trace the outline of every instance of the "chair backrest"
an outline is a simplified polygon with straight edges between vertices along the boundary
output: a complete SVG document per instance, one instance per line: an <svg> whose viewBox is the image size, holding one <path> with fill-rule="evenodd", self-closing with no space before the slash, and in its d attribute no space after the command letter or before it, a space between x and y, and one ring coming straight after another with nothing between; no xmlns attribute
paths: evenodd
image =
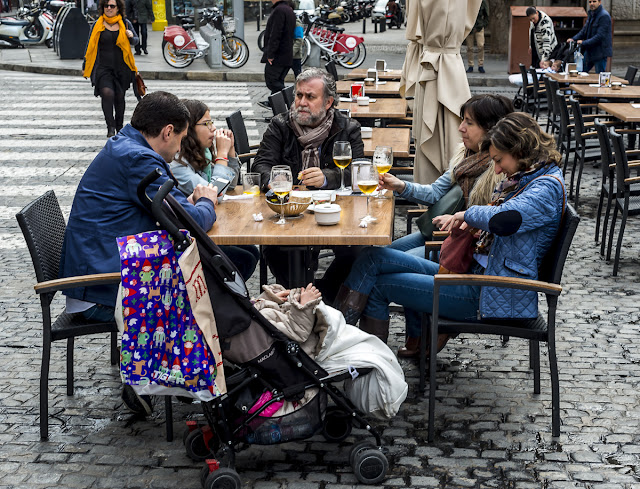
<svg viewBox="0 0 640 489"><path fill-rule="evenodd" d="M566 258L580 220L579 216L573 207L567 202L564 214L557 233L551 246L542 261L539 271L539 279L545 281L552 283L559 284L561 280Z"/></svg>
<svg viewBox="0 0 640 489"><path fill-rule="evenodd" d="M245 154L250 153L250 145L243 117L240 110L238 110L226 117L226 121L228 128L234 133L234 145L237 154ZM240 159L243 164L251 158L247 157Z"/></svg>
<svg viewBox="0 0 640 489"><path fill-rule="evenodd" d="M526 92L528 88L529 90L530 86L528 79L528 75L527 70L524 64L520 63L519 66L520 72L522 76L523 88L523 93L527 93Z"/></svg>
<svg viewBox="0 0 640 489"><path fill-rule="evenodd" d="M548 96L552 103L551 104L553 108L553 113L556 118L560 117L560 111L558 103L558 99L555 93L560 90L559 83L556 81L548 77L545 77L545 82L551 90L551 92Z"/></svg>
<svg viewBox="0 0 640 489"><path fill-rule="evenodd" d="M294 101L294 98L295 86L293 85L282 90L287 108L291 107Z"/></svg>
<svg viewBox="0 0 640 489"><path fill-rule="evenodd" d="M569 102L571 106L573 118L573 121L575 125L575 130L574 135L576 140L579 144L583 143L584 139L581 135L585 132L585 128L584 121L582 115L582 110L579 101L577 100L571 95L569 98Z"/></svg>
<svg viewBox="0 0 640 489"><path fill-rule="evenodd" d="M280 91L272 94L268 97L274 116L277 116L278 114L287 112L288 109L285 100L284 94Z"/></svg>
<svg viewBox="0 0 640 489"><path fill-rule="evenodd" d="M560 116L561 122L561 129L564 133L568 127L571 123L567 103L565 97L564 91L560 90L556 90L556 100Z"/></svg>
<svg viewBox="0 0 640 489"><path fill-rule="evenodd" d="M608 132L608 128L605 124L601 123L599 118L595 118L594 123L601 149L601 155L602 159L601 161L602 181L603 185L608 179L613 178L614 174L614 169L609 166L614 162L611 144Z"/></svg>
<svg viewBox="0 0 640 489"><path fill-rule="evenodd" d="M338 75L336 66L335 61L332 60L325 64L325 68L326 70L334 79L336 82L338 79Z"/></svg>
<svg viewBox="0 0 640 489"><path fill-rule="evenodd" d="M550 78L544 75L543 79L545 88L545 92L547 103L548 114L555 119L557 116L555 109L555 104L558 102L554 102L553 91Z"/></svg>
<svg viewBox="0 0 640 489"><path fill-rule="evenodd" d="M631 86L634 82L638 69L637 67L630 65L629 65L627 69L627 71L624 77L625 81L626 79Z"/></svg>
<svg viewBox="0 0 640 489"><path fill-rule="evenodd" d="M535 68L530 68L529 71L530 76L531 74L532 84L534 89L533 91L534 99L538 100L539 96L540 85L539 81L538 74Z"/></svg>
<svg viewBox="0 0 640 489"><path fill-rule="evenodd" d="M62 247L66 225L60 206L53 190L50 190L33 201L16 214L16 217L27 244L35 270L37 282L40 282L57 279L59 274L59 269Z"/></svg>
<svg viewBox="0 0 640 489"><path fill-rule="evenodd" d="M618 197L622 197L625 191L629 190L629 185L625 183L625 179L630 178L630 170L628 165L628 161L624 143L623 136L615 131L615 128L611 128L610 133L611 143L615 157L615 165L617 192Z"/></svg>

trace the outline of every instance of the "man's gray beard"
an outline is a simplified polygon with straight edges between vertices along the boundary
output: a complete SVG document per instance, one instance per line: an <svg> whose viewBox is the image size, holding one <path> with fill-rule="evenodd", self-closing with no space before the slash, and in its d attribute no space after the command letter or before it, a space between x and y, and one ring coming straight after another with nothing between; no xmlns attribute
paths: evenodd
<svg viewBox="0 0 640 489"><path fill-rule="evenodd" d="M326 117L327 111L323 108L319 112L315 114L307 112L302 112L306 117L310 116L310 120L306 121L301 120L300 116L301 112L299 108L294 108L292 112L292 116L293 120L301 126L306 126L315 127Z"/></svg>

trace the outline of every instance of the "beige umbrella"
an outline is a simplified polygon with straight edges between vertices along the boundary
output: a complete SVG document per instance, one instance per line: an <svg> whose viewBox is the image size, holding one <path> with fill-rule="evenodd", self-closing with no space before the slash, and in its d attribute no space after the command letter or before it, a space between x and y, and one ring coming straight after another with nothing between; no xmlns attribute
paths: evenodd
<svg viewBox="0 0 640 489"><path fill-rule="evenodd" d="M413 130L417 148L414 169L414 181L425 184L433 182L448 168L449 162L461 140L457 129L460 122L459 114L461 106L470 96L464 63L460 54L460 47L474 25L482 0L407 0L407 21L406 36L409 42L403 68L401 86L407 96L414 96Z"/></svg>

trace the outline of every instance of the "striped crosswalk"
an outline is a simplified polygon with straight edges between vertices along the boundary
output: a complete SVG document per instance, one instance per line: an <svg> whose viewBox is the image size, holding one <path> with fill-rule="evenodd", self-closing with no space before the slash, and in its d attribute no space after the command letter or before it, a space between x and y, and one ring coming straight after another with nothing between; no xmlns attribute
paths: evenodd
<svg viewBox="0 0 640 489"><path fill-rule="evenodd" d="M87 167L105 144L106 128L99 100L93 94L93 89L87 80L71 77L0 72L0 184L0 249L6 250L27 247L15 219L15 214L35 197L49 190L54 190L64 213L68 216L77 185ZM250 143L259 143L260 136L248 84L232 82L164 81L152 80L148 85L151 90L166 90L182 98L199 99L209 106L211 115L217 127L226 127L225 117L235 110L241 110L244 116ZM125 122L129 121L136 105L135 97L129 89L126 100Z"/></svg>

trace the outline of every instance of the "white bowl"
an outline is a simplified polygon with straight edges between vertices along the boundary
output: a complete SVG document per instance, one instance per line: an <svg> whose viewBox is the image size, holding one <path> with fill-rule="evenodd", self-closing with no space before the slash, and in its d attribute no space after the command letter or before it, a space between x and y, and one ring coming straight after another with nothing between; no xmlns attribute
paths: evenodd
<svg viewBox="0 0 640 489"><path fill-rule="evenodd" d="M322 225L332 225L336 224L340 221L341 211L341 207L337 204L321 204L314 207L314 213L317 224Z"/></svg>
<svg viewBox="0 0 640 489"><path fill-rule="evenodd" d="M361 135L362 139L367 139L372 138L372 128L370 127L361 127Z"/></svg>
<svg viewBox="0 0 640 489"><path fill-rule="evenodd" d="M363 96L365 97L358 97L357 102L358 105L361 106L368 106L370 101L370 98L367 96Z"/></svg>

